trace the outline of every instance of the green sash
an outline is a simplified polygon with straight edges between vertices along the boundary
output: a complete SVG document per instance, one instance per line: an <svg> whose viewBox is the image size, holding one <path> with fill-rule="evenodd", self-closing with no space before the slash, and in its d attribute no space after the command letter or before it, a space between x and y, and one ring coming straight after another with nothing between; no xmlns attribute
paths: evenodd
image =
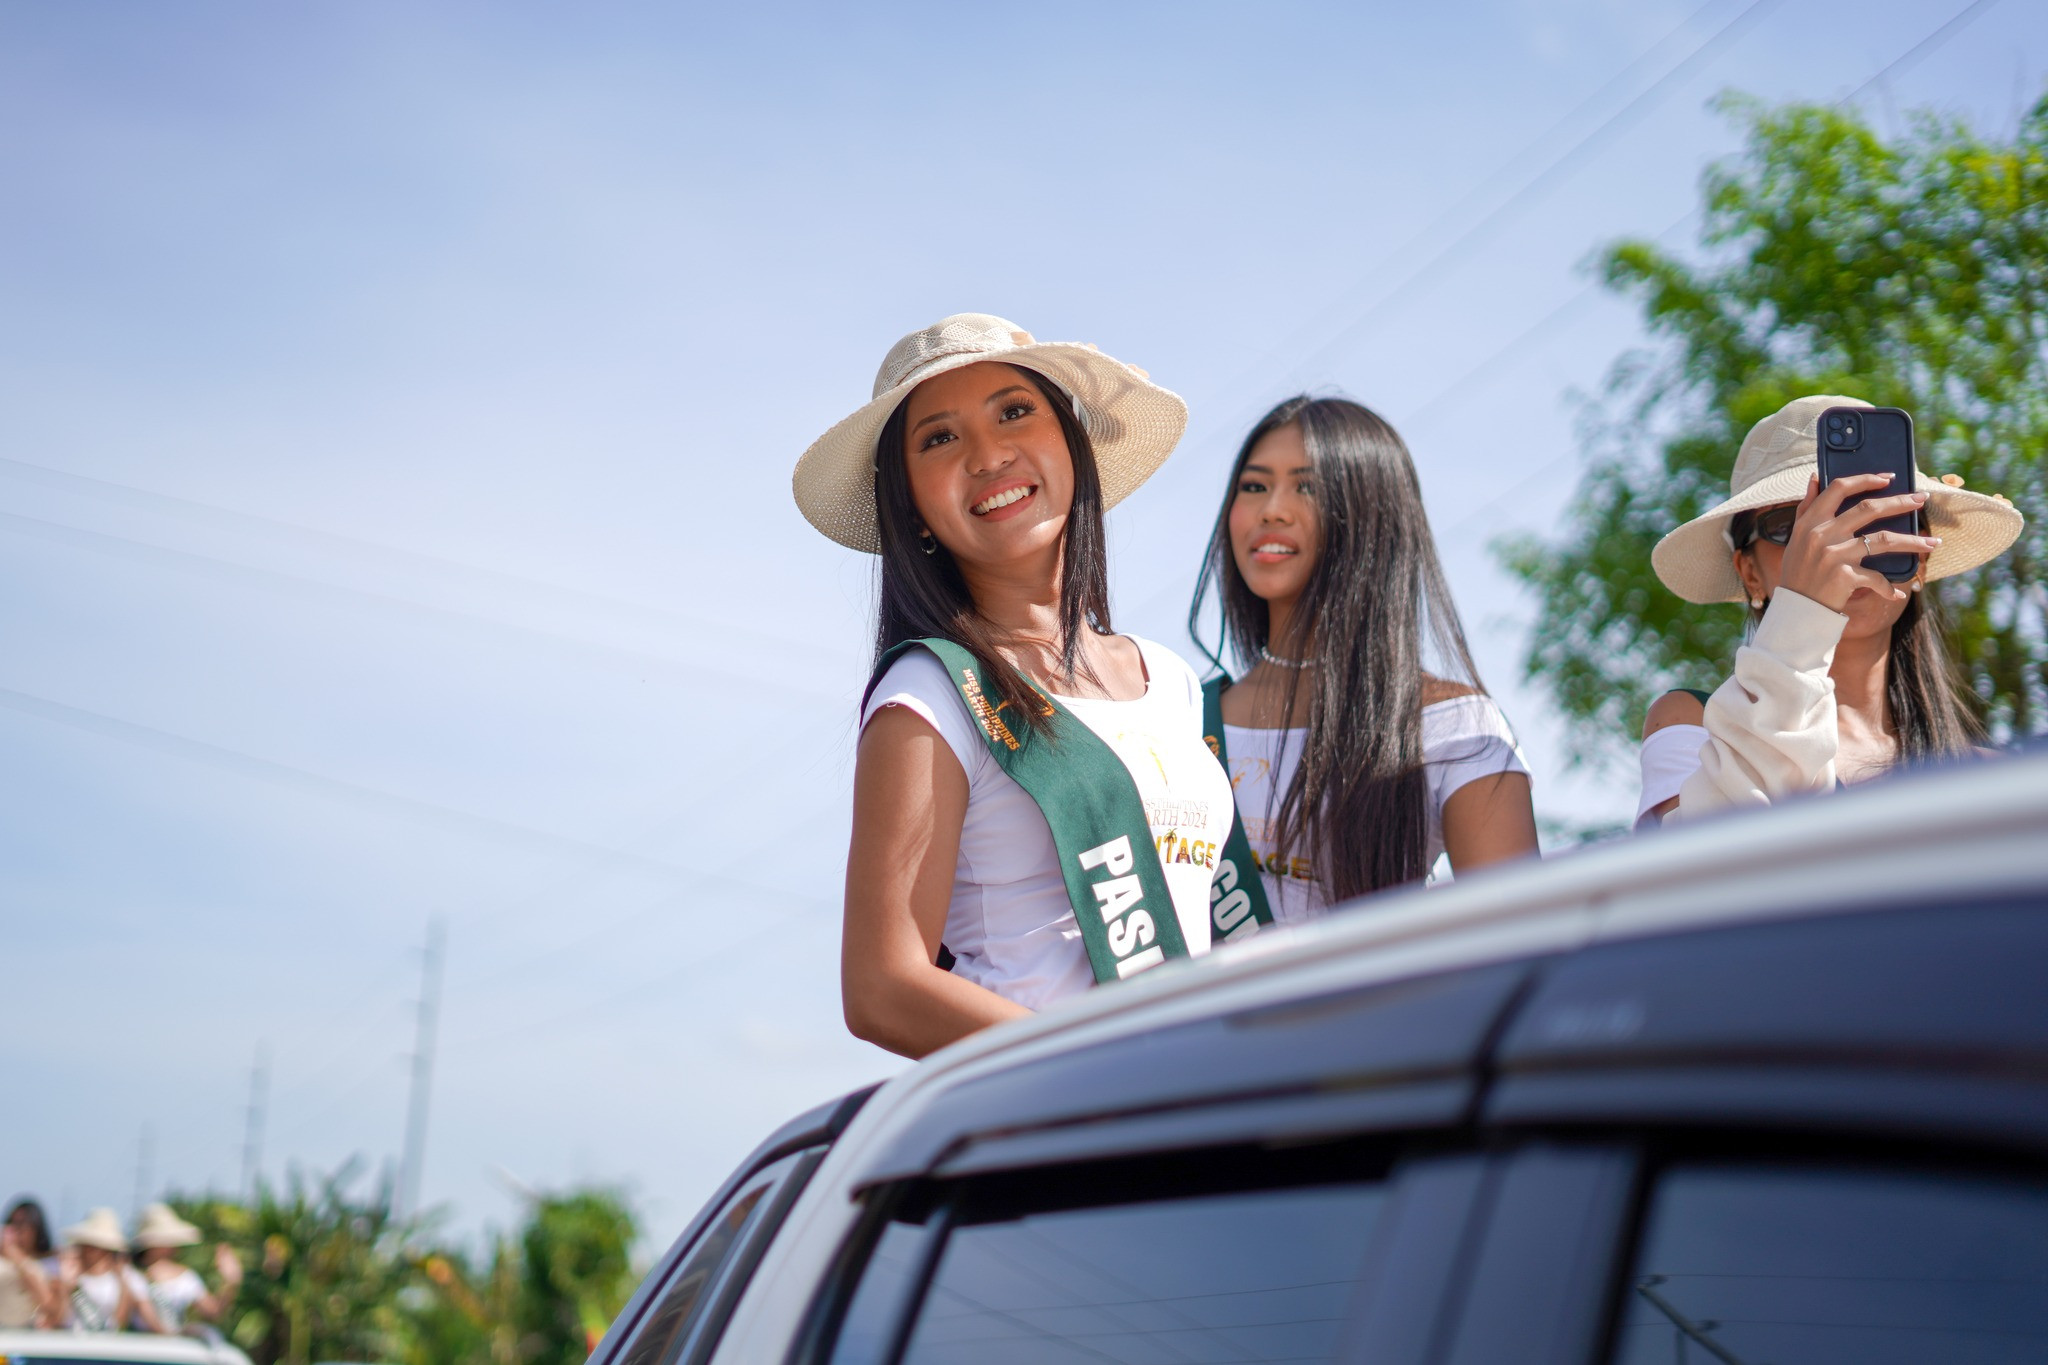
<svg viewBox="0 0 2048 1365"><path fill-rule="evenodd" d="M1097 983L1123 979L1188 953L1140 795L1128 769L1106 743L1053 697L1038 693L1052 724L1050 742L1025 723L1012 727L999 714L1009 703L990 704L978 676L979 663L970 650L942 638L901 642L881 655L869 685L870 692L894 660L912 648L926 648L947 669L999 766L1034 799L1050 829L1069 897ZM1218 942L1255 930L1251 913L1233 901L1243 878L1220 859L1211 895L1213 924L1227 919L1230 929L1215 932ZM1256 875L1250 879L1258 922L1270 922Z"/></svg>
<svg viewBox="0 0 2048 1365"><path fill-rule="evenodd" d="M1233 805L1231 829L1220 854L1211 891L1212 934L1220 942L1255 933L1259 927L1273 922L1257 861L1250 849L1241 814L1235 803L1235 785L1233 781ZM1205 741L1228 774L1229 769L1220 698L1232 680L1225 674L1203 684L1203 725Z"/></svg>

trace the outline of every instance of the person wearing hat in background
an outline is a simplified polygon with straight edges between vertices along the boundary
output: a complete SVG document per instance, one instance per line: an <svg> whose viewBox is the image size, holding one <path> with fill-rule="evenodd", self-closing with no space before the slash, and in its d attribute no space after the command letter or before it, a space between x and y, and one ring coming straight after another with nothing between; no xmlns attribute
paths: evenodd
<svg viewBox="0 0 2048 1365"><path fill-rule="evenodd" d="M829 430L800 459L792 480L799 509L828 538L881 559L876 668L861 710L842 950L842 1003L850 1031L901 1055L919 1057L982 1028L1211 945L1211 891L1235 817L1228 777L1202 740L1202 698L1196 674L1164 646L1112 633L1102 513L1140 486L1176 447L1187 417L1181 399L1087 344L1045 343L992 314L958 314L902 338L885 356L868 403ZM1233 932L1257 926L1234 882L1217 893Z"/></svg>
<svg viewBox="0 0 2048 1365"><path fill-rule="evenodd" d="M62 1301L57 1291L57 1270L47 1220L40 1205L32 1199L19 1198L7 1210L4 1223L0 1223L0 1329L21 1329L52 1325L60 1319Z"/></svg>
<svg viewBox="0 0 2048 1365"><path fill-rule="evenodd" d="M164 1332L180 1332L193 1316L217 1322L232 1303L243 1280L243 1267L231 1248L224 1243L215 1245L213 1260L223 1286L218 1296L209 1292L197 1271L179 1261L177 1250L201 1244L200 1230L163 1203L152 1203L143 1210L133 1241L149 1298Z"/></svg>
<svg viewBox="0 0 2048 1365"><path fill-rule="evenodd" d="M120 1331L134 1324L151 1331L163 1330L142 1278L126 1260L128 1245L118 1218L110 1208L93 1209L83 1221L64 1230L65 1248L60 1257L61 1273L59 1295L68 1309L67 1326L86 1331Z"/></svg>
<svg viewBox="0 0 2048 1365"><path fill-rule="evenodd" d="M1872 499L1843 512L1844 498L1886 486L1885 475L1845 476L1822 490L1817 474L1817 422L1826 408L1872 406L1854 398L1808 395L1755 424L1737 455L1729 499L1663 537L1653 553L1653 567L1668 588L1692 603L1747 602L1751 613L1751 639L1737 651L1733 674L1710 697L1674 691L1653 702L1645 722L1638 826L1761 805L1878 776L1900 762L1969 753L1982 732L1955 683L1937 605L1920 593L1926 581L1967 571L2001 554L2018 538L2024 519L2004 498L1965 491L1955 475L1938 482L1916 470L1915 491ZM1901 552L1921 557L1911 583L1897 585L1862 564L1867 555ZM1925 536L1866 529L1873 521L1923 508Z"/></svg>

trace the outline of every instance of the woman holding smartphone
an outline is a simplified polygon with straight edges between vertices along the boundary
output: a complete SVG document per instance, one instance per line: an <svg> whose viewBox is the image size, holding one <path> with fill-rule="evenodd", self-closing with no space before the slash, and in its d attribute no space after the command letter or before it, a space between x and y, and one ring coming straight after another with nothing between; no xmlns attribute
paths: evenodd
<svg viewBox="0 0 2048 1365"><path fill-rule="evenodd" d="M1186 423L1182 400L1088 345L1040 342L1001 317L962 313L902 338L886 355L869 401L809 448L794 473L796 502L820 532L881 559L876 668L861 713L842 949L842 1003L852 1032L904 1056L918 1057L979 1029L1256 928L1262 916L1228 885L1211 902L1234 819L1229 780L1203 742L1200 683L1170 650L1111 630L1102 515L1168 458Z"/></svg>
<svg viewBox="0 0 2048 1365"><path fill-rule="evenodd" d="M1652 561L1663 584L1690 602L1747 602L1750 638L1737 652L1732 674L1710 695L1676 690L1651 705L1644 728L1638 827L1732 808L1761 806L1877 776L1901 762L1970 752L1982 730L1955 682L1938 610L1922 593L1925 582L1972 569L2006 551L2018 536L2024 519L2004 498L1965 491L1955 475L1938 482L1915 470L1915 490L1842 507L1846 498L1887 486L1885 474L1852 475L1820 487L1817 458L1817 422L1830 407L1868 408L1861 399L1808 395L1753 426L1736 457L1727 500L1662 538ZM1867 556L1889 553L1917 556L1915 576L1899 584L1862 565ZM1923 535L1872 528L1882 517L1924 512Z"/></svg>
<svg viewBox="0 0 2048 1365"><path fill-rule="evenodd" d="M1503 714L1481 687L1431 537L1412 460L1398 433L1379 416L1355 401L1297 396L1267 412L1242 444L1195 593L1189 628L1199 638L1199 614L1211 584L1218 588L1227 640L1252 666L1242 679L1211 682L1208 733L1228 766L1276 921L1298 923L1355 896L1424 879L1442 853L1457 873L1537 851L1529 773ZM1433 646L1435 672L1425 668L1425 644Z"/></svg>

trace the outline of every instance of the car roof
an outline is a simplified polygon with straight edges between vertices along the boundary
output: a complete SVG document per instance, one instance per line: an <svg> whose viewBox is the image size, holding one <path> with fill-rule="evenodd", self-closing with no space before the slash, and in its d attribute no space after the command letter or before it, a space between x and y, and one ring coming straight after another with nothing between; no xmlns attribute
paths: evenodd
<svg viewBox="0 0 2048 1365"><path fill-rule="evenodd" d="M1191 961L1173 963L1110 990L1087 992L1025 1019L980 1032L924 1060L887 1083L854 1127L863 1131L923 1109L925 1099L995 1072L1154 1030L1397 982L1682 931L1984 899L2048 886L2048 752L1924 769L1835 794L1675 826L1568 855L1483 870L1446 886L1382 894L1370 904Z"/></svg>
<svg viewBox="0 0 2048 1365"><path fill-rule="evenodd" d="M765 1256L719 1348L719 1359L783 1358L795 1323L859 1212L858 1191L878 1184L1112 1156L1112 1139L1137 1150L1315 1137L1310 1123L1334 1123L1344 1132L1438 1127L1446 1111L1466 1122L1512 1099L1511 1123L1572 1122L1558 1048L1695 1042L1701 1014L1662 1008L1718 987L1780 947L1820 963L1866 1018L1902 1013L1886 985L1929 964L1977 995L1970 1040L2016 1011L2025 1014L2015 1056L2026 1068L2021 1123L2044 1122L2038 1076L2048 1073L2048 1007L2012 1006L2013 982L2048 959L2048 752L1901 775L1837 794L1673 827L1573 854L1486 870L1443 887L1384 894L1365 905L1081 996L971 1036L896 1074L851 1118ZM1237 1104L1166 1094L1176 1076L1192 1091L1257 1078L1264 1098ZM1616 979L1672 993L1633 1013L1600 992ZM1527 1072L1502 1076L1472 1060L1507 1043ZM1853 957L1867 938L1884 961L1835 970L1830 955ZM1984 1122L2010 1130L2014 1105L1983 1104ZM1715 1016L1744 1015L1744 1003L1726 994L1711 1002ZM1910 1113L1927 1108L1925 1091L1901 1091ZM2002 913L2006 938L1973 932ZM1760 953L1734 951L1759 935L1774 940ZM1320 1081L1299 1085L1316 1063L1332 1068ZM1365 1113L1373 1105L1418 1105L1406 1111ZM1091 1116L1089 1090L1112 1099ZM1941 936L1953 912L1957 945Z"/></svg>
<svg viewBox="0 0 2048 1365"><path fill-rule="evenodd" d="M248 1357L230 1344L212 1345L192 1337L131 1332L0 1331L0 1360L28 1359L73 1359L132 1362L138 1365L247 1365Z"/></svg>

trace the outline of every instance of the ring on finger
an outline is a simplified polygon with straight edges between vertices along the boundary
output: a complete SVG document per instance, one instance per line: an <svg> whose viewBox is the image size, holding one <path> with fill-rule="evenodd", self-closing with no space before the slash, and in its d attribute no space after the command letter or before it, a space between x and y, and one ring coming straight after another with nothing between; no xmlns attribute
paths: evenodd
<svg viewBox="0 0 2048 1365"><path fill-rule="evenodd" d="M1867 555L1874 553L1870 544L1872 533L1866 532L1861 535L1862 542Z"/></svg>

